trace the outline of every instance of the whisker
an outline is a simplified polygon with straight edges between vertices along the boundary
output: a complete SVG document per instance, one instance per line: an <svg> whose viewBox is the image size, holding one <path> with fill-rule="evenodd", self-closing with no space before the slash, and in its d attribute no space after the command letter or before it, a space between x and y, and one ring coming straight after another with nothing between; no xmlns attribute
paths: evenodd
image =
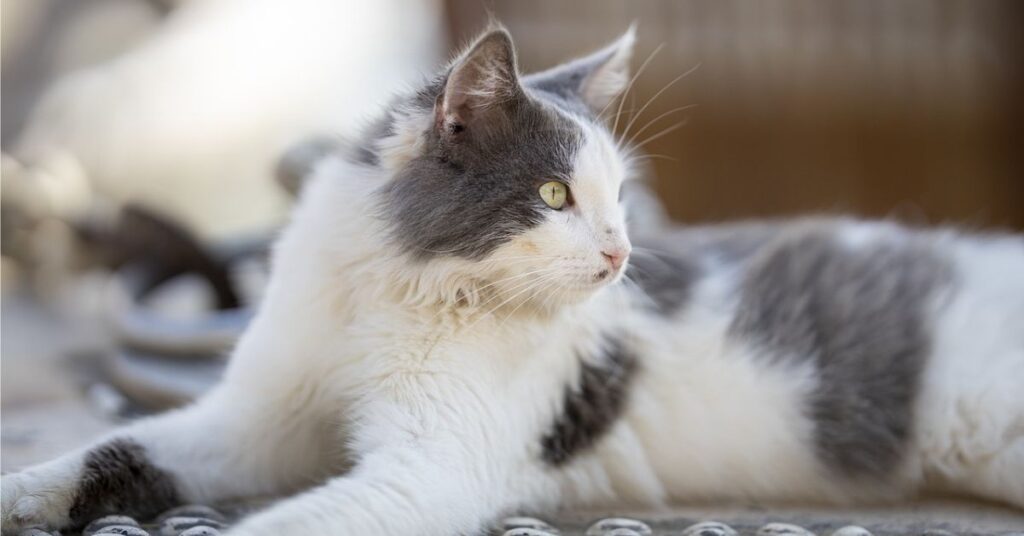
<svg viewBox="0 0 1024 536"><path fill-rule="evenodd" d="M519 281L510 288L505 290L505 292L511 292L519 289L526 285L528 285L535 280L532 279L528 279L525 281ZM561 269L557 267L546 267L539 272L541 274L537 277L543 277ZM501 292L498 292L476 307L482 307L495 300L503 295Z"/></svg>
<svg viewBox="0 0 1024 536"><path fill-rule="evenodd" d="M632 162L641 160L646 159L662 159L677 162L681 161L677 158L666 155L660 154L653 153L649 154L644 154L627 157L627 162Z"/></svg>
<svg viewBox="0 0 1024 536"><path fill-rule="evenodd" d="M643 287L629 276L627 274L623 274L623 278L622 281L628 285L642 296L646 300L652 303L654 302L653 298L650 295Z"/></svg>
<svg viewBox="0 0 1024 536"><path fill-rule="evenodd" d="M546 277L528 281L524 288L492 308L466 328L468 330L475 326L478 323L489 316L496 311L513 300L517 297L530 290L541 281L548 279L553 278L558 274L552 273L550 274L546 274ZM520 288L518 285L516 288Z"/></svg>
<svg viewBox="0 0 1024 536"><path fill-rule="evenodd" d="M676 83L698 69L702 65L698 62L695 66L683 73L673 79L651 97L640 109L630 122L626 126L622 135L624 137L626 136L635 122L646 109L661 95Z"/></svg>
<svg viewBox="0 0 1024 536"><path fill-rule="evenodd" d="M496 280L476 289L478 291L484 290L493 286L508 282L513 280L517 280L522 278L528 276L547 271L551 269L551 267L546 267L524 273L511 276Z"/></svg>
<svg viewBox="0 0 1024 536"><path fill-rule="evenodd" d="M472 289L478 294L487 289L494 286L516 280L522 279L532 275L541 274L545 274L555 269L554 267L545 267L529 272L515 275L493 281L481 287ZM432 322L437 319L440 315L445 313L447 309L443 308L431 316L428 322ZM481 307L492 301L501 294L496 294L475 307ZM519 288L523 281L521 281L512 287ZM525 283L529 283L528 279Z"/></svg>
<svg viewBox="0 0 1024 536"><path fill-rule="evenodd" d="M634 147L638 149L649 143L662 137L686 125L689 121L684 120L673 125L663 130L656 134L651 136L644 140L636 144Z"/></svg>
<svg viewBox="0 0 1024 536"><path fill-rule="evenodd" d="M641 128L636 131L625 144L628 146L638 137L650 127L654 125L658 121L666 116L693 108L699 106L696 103L671 109L659 115L650 121L649 121ZM628 125L627 127L627 133L628 131Z"/></svg>
<svg viewBox="0 0 1024 536"><path fill-rule="evenodd" d="M544 280L544 284L538 284L535 292L522 301L508 313L499 325L499 329L504 326L505 322L515 314L515 312L525 304L533 300L538 294L551 288L551 283L556 280L556 274L553 274Z"/></svg>
<svg viewBox="0 0 1024 536"><path fill-rule="evenodd" d="M619 103L614 124L611 130L612 132L616 131L620 114L621 114L623 105L625 101L625 97L629 94L634 84L640 75L646 68L658 52L664 48L665 44L663 43L656 47L632 77L627 85L627 88L619 99ZM614 100L608 103L605 108L607 108ZM603 109L599 117L603 115L604 111Z"/></svg>

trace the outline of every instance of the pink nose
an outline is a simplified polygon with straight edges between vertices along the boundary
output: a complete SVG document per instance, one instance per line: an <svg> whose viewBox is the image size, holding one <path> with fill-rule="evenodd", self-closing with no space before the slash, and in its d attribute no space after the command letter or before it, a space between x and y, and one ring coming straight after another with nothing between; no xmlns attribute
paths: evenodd
<svg viewBox="0 0 1024 536"><path fill-rule="evenodd" d="M630 253L628 249L623 250L621 249L613 249L615 250L602 251L602 255L608 260L614 270L618 270L626 259Z"/></svg>

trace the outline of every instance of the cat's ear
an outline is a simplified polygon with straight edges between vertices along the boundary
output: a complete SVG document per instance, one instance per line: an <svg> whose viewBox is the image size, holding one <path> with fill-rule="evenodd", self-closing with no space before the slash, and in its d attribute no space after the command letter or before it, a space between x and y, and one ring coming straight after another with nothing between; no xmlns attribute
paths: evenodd
<svg viewBox="0 0 1024 536"><path fill-rule="evenodd" d="M511 37L505 29L494 29L483 35L461 56L453 64L447 77L443 90L436 103L437 124L450 132L456 132L468 127L480 116L512 99L522 92L518 79L515 54Z"/></svg>
<svg viewBox="0 0 1024 536"><path fill-rule="evenodd" d="M630 63L636 38L636 28L635 23L616 41L595 53L556 67L524 78L525 84L570 98L578 98L592 111L598 113L602 111L620 94L626 89L630 79Z"/></svg>

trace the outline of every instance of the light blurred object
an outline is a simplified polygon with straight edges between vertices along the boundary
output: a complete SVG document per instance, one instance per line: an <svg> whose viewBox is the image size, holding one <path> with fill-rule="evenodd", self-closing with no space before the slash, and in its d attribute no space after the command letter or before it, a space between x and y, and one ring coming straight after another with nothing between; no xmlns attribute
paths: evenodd
<svg viewBox="0 0 1024 536"><path fill-rule="evenodd" d="M273 181L275 163L285 148L313 133L350 136L390 95L434 68L444 54L439 3L427 0L386 0L371 2L328 0L197 0L176 2L93 0L87 2L4 0L4 79L20 65L28 78L36 61L62 72L66 63L81 67L59 77L35 103L22 128L5 121L4 191L5 235L16 232L5 223L40 225L47 216L66 223L109 219L126 202L144 207L195 232L202 239L218 239L256 230L268 230L282 221L290 199ZM4 113L32 100L28 94L7 93L5 82ZM37 237L31 240L61 251L58 242ZM87 58L113 57L89 66ZM144 36L124 29L139 26ZM121 44L124 52L109 54ZM102 50L87 53L86 45ZM48 35L41 41L33 31Z"/></svg>

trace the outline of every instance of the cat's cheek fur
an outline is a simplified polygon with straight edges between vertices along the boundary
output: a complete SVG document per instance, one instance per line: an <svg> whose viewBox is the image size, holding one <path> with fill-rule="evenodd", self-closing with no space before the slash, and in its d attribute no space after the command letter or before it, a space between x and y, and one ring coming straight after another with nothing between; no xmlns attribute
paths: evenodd
<svg viewBox="0 0 1024 536"><path fill-rule="evenodd" d="M573 201L560 210L542 208L543 218L541 223L511 238L494 252L480 268L486 270L496 266L502 267L507 274L499 284L503 291L522 289L525 301L539 301L543 305L572 304L584 300L600 288L617 281L619 274L612 272L602 252L607 251L628 252L631 246L625 232L624 213L618 201L618 195L626 170L614 142L601 130L578 120L578 125L584 136L574 161L572 179L568 184Z"/></svg>
<svg viewBox="0 0 1024 536"><path fill-rule="evenodd" d="M529 301L539 305L553 306L577 302L587 297L607 283L607 278L600 278L599 273L607 267L600 254L600 246L587 233L586 225L578 215L565 211L561 212L550 210L544 222L514 238L500 248L485 264L490 265L496 264L504 267L496 285L503 295L511 296L518 292L522 294L523 301Z"/></svg>

